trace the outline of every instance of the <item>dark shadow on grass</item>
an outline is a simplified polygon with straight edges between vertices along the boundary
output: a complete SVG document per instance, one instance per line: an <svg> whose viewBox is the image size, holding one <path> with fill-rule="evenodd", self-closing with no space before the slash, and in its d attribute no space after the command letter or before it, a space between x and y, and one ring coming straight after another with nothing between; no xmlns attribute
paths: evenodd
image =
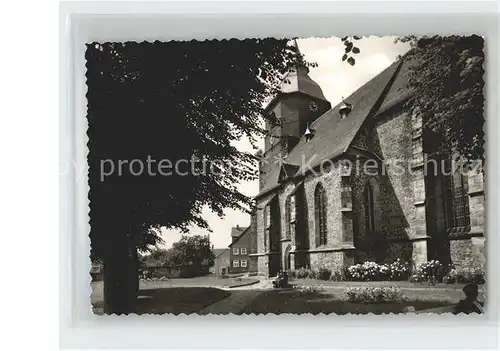
<svg viewBox="0 0 500 351"><path fill-rule="evenodd" d="M357 303L339 300L328 294L317 292L304 292L289 290L282 290L280 291L270 291L264 292L243 309L243 314L259 313L288 314L302 314L306 313L317 314L323 313L328 314L332 313L341 315L348 314L366 314L370 313L377 314L402 313L404 308L408 306L413 306L417 311L420 310L445 306L449 304L441 301L410 301L379 303Z"/></svg>
<svg viewBox="0 0 500 351"><path fill-rule="evenodd" d="M149 313L154 314L164 314L166 313L179 314L183 313L188 314L195 313L216 302L229 296L229 292L215 288L191 287L181 287L177 288L168 288L141 290L139 296L136 307L136 314L143 314Z"/></svg>
<svg viewBox="0 0 500 351"><path fill-rule="evenodd" d="M146 289L140 291L137 301L135 311L138 315L147 314L190 314L195 313L216 302L229 296L230 292L214 288L194 287L174 287L170 288ZM102 314L97 311L101 311L104 303L100 302L93 305L96 314Z"/></svg>

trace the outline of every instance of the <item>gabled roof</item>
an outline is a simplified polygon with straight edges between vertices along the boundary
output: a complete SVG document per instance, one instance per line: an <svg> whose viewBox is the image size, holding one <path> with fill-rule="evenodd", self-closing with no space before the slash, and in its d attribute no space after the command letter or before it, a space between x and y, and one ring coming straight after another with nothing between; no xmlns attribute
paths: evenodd
<svg viewBox="0 0 500 351"><path fill-rule="evenodd" d="M252 227L246 227L244 231L231 243L230 243L229 247L230 247L234 244L238 242L239 240L250 232L250 230L248 230Z"/></svg>
<svg viewBox="0 0 500 351"><path fill-rule="evenodd" d="M341 103L328 111L313 122L310 127L315 131L314 137L307 143L303 135L298 143L290 152L287 157L287 163L298 166L298 170L293 177L300 177L309 169L319 165L323 161L336 158L346 152L361 126L368 117L409 95L409 92L405 85L407 80L406 75L409 61L404 58L394 63L349 96L345 101L352 105L352 110L345 119L341 119L339 112ZM277 187L279 183L279 175L282 167L274 167L266 178L266 182L257 197L261 196Z"/></svg>
<svg viewBox="0 0 500 351"><path fill-rule="evenodd" d="M231 237L238 237L248 228L246 227L232 227L231 230Z"/></svg>
<svg viewBox="0 0 500 351"><path fill-rule="evenodd" d="M229 249L227 248L219 248L215 249L212 249L212 251L214 254L215 258L219 257L221 255L226 251Z"/></svg>

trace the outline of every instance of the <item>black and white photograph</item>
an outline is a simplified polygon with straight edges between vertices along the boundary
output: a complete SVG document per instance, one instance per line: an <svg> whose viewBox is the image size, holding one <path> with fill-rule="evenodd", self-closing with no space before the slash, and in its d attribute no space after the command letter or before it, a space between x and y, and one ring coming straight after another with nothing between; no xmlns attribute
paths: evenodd
<svg viewBox="0 0 500 351"><path fill-rule="evenodd" d="M270 37L224 40L87 42L85 51L90 242L91 305L94 315L196 314L200 315L299 314L438 314L457 315L484 314L487 307L485 217L487 160L485 156L485 39L482 35L364 36L354 35L339 37Z"/></svg>

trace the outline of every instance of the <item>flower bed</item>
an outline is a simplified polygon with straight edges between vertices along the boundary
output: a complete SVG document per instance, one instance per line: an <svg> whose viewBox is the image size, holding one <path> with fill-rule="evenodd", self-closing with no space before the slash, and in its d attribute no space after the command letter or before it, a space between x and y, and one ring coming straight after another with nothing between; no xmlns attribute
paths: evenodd
<svg viewBox="0 0 500 351"><path fill-rule="evenodd" d="M403 301L404 297L401 291L398 287L393 286L383 287L368 287L360 287L348 288L346 292L348 299L348 301L352 302L375 303L390 302L394 302Z"/></svg>
<svg viewBox="0 0 500 351"><path fill-rule="evenodd" d="M450 284L457 283L470 283L483 284L485 281L485 274L484 270L476 268L456 269L452 267L447 267L436 260L420 263L412 270L410 264L399 259L391 263L381 264L369 261L350 266L338 271L333 271L325 267L315 270L305 268L289 271L289 278L306 279L312 279L338 281L402 281L409 280L412 282L428 282L429 284L444 283Z"/></svg>

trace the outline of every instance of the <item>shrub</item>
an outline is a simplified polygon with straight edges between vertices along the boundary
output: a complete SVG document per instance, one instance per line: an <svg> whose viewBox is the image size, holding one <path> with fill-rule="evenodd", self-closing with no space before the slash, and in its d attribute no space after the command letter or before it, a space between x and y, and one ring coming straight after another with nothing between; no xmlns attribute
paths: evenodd
<svg viewBox="0 0 500 351"><path fill-rule="evenodd" d="M434 284L442 280L445 275L445 273L443 264L436 260L432 260L427 262L419 263L413 273L410 280L413 282L429 282L430 284Z"/></svg>
<svg viewBox="0 0 500 351"><path fill-rule="evenodd" d="M300 291L301 294L314 293L324 291L324 289L322 285L318 285L320 286L301 286L299 291Z"/></svg>
<svg viewBox="0 0 500 351"><path fill-rule="evenodd" d="M409 264L399 259L397 259L397 260L390 264L389 267L389 272L388 279L394 281L407 280L409 276L410 272Z"/></svg>
<svg viewBox="0 0 500 351"><path fill-rule="evenodd" d="M302 267L295 271L295 274L296 278L300 279L304 279L309 277L310 272L311 271L306 268Z"/></svg>
<svg viewBox="0 0 500 351"><path fill-rule="evenodd" d="M382 287L371 287L368 286L364 287L355 287L346 289L346 294L350 302L376 303L389 302L393 302L402 301L404 297L401 291L398 287L394 286Z"/></svg>
<svg viewBox="0 0 500 351"><path fill-rule="evenodd" d="M451 284L456 283L462 283L469 284L467 283L485 284L485 270L478 268L472 268L456 269L452 268L442 279L443 283Z"/></svg>
<svg viewBox="0 0 500 351"><path fill-rule="evenodd" d="M380 267L376 262L367 261L362 264L358 264L348 267L348 271L350 276L353 280L361 281L365 281L376 280L376 278L380 278Z"/></svg>
<svg viewBox="0 0 500 351"><path fill-rule="evenodd" d="M331 276L332 272L330 269L322 267L318 270L316 279L325 280L329 280Z"/></svg>
<svg viewBox="0 0 500 351"><path fill-rule="evenodd" d="M314 270L308 270L308 273L307 278L312 279L317 279L318 276L318 272Z"/></svg>
<svg viewBox="0 0 500 351"><path fill-rule="evenodd" d="M344 281L345 279L345 275L344 277L343 271L332 271L330 276L329 279L329 280L334 281Z"/></svg>

